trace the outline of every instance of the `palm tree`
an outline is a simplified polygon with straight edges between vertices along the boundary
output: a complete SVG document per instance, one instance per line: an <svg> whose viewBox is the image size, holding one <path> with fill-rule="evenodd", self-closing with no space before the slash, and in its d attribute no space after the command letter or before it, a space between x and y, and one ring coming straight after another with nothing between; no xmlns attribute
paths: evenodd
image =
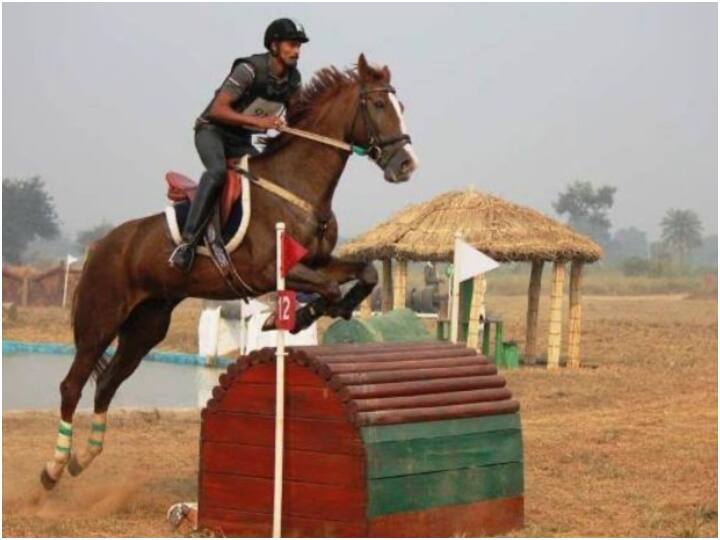
<svg viewBox="0 0 720 540"><path fill-rule="evenodd" d="M697 213L692 210L682 210L670 208L667 212L661 222L662 230L662 242L668 248L670 252L676 254L680 261L685 262L691 250L702 245L702 239L701 235L702 225L701 221Z"/></svg>

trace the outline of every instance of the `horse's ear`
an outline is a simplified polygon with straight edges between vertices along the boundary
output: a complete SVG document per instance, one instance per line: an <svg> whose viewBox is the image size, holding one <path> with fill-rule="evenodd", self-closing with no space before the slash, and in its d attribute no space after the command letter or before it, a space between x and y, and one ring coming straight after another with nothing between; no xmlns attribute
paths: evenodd
<svg viewBox="0 0 720 540"><path fill-rule="evenodd" d="M363 52L359 56L357 64L358 70L361 80L368 80L371 78L370 69L369 65Z"/></svg>
<svg viewBox="0 0 720 540"><path fill-rule="evenodd" d="M391 72L388 66L386 64L382 69L383 78L384 78L387 83L390 83L391 77Z"/></svg>

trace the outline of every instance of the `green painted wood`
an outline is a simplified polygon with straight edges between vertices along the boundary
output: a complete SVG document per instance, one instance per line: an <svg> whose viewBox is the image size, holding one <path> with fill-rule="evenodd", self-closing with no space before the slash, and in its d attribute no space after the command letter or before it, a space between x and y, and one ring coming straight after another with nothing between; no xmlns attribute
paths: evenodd
<svg viewBox="0 0 720 540"><path fill-rule="evenodd" d="M523 463L509 463L482 467L478 467L407 476L369 480L367 513L369 518L401 512L421 510L431 508L521 495L523 491Z"/></svg>
<svg viewBox="0 0 720 540"><path fill-rule="evenodd" d="M376 443L366 445L367 465L367 475L369 479L408 475L523 461L522 435L520 430L516 429L432 438L414 439Z"/></svg>
<svg viewBox="0 0 720 540"><path fill-rule="evenodd" d="M519 413L489 416L402 424L378 426L368 426L361 428L361 434L365 445L390 441L405 441L412 439L432 438L507 430L521 430Z"/></svg>

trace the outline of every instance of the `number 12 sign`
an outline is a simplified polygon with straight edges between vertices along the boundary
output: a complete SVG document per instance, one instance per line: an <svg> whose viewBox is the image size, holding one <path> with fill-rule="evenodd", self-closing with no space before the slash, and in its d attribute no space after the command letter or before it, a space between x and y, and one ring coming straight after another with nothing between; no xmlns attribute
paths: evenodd
<svg viewBox="0 0 720 540"><path fill-rule="evenodd" d="M278 329L285 330L292 330L295 325L296 299L296 295L295 291L289 290L278 291L277 298L277 314L276 325Z"/></svg>

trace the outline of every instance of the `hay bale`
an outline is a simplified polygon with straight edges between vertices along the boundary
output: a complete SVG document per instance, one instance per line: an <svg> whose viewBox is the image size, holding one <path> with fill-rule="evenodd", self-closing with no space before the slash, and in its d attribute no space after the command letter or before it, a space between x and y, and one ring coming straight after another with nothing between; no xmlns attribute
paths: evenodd
<svg viewBox="0 0 720 540"><path fill-rule="evenodd" d="M427 331L420 318L410 309L405 308L393 311L364 320L354 319L347 321L336 321L327 329L323 338L323 344L352 343L387 342L429 341L434 339Z"/></svg>
<svg viewBox="0 0 720 540"><path fill-rule="evenodd" d="M366 320L352 319L347 321L343 320L338 320L328 327L323 336L323 344L356 343L360 343L379 342L383 341L382 335L371 327Z"/></svg>
<svg viewBox="0 0 720 540"><path fill-rule="evenodd" d="M371 328L382 336L382 341L387 342L420 341L428 341L434 339L427 331L421 320L412 309L404 308L402 309L394 310L380 316L374 317L369 320L368 324Z"/></svg>

